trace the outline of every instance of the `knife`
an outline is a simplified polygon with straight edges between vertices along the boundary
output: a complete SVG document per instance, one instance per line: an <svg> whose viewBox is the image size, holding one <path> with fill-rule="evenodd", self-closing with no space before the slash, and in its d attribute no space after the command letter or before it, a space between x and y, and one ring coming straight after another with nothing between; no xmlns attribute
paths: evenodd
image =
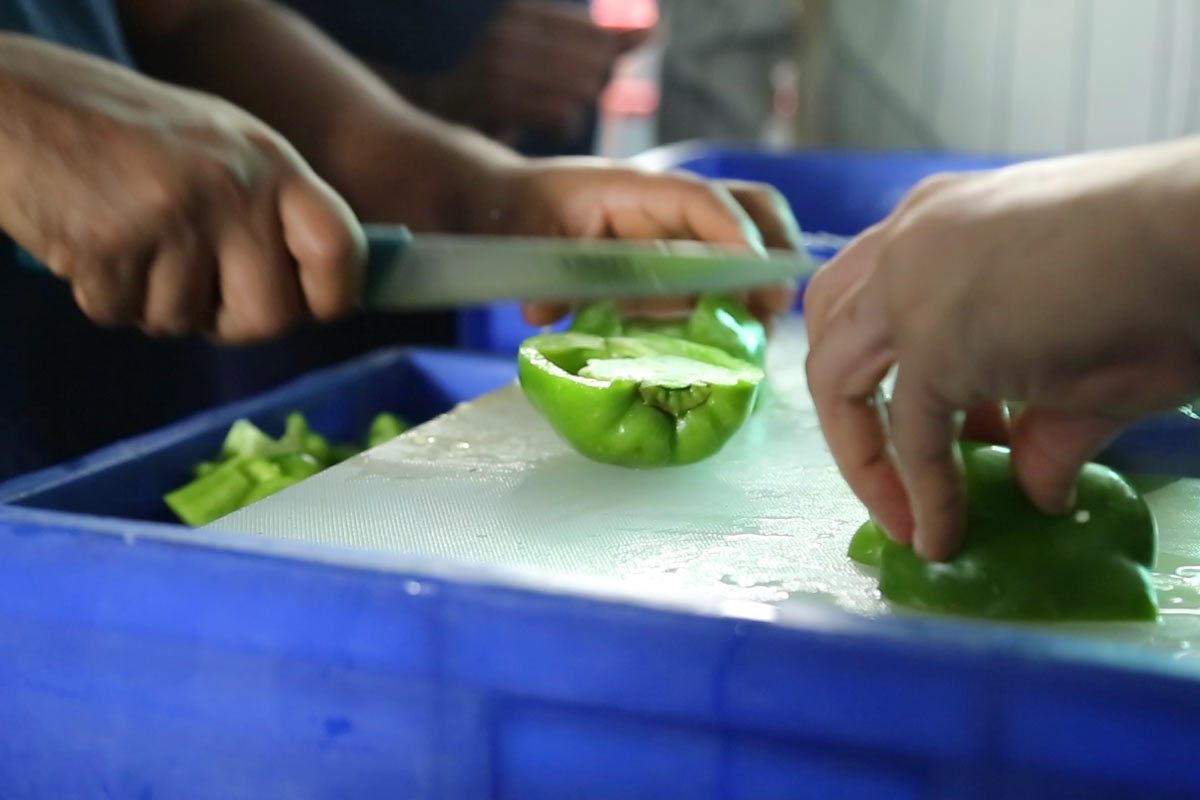
<svg viewBox="0 0 1200 800"><path fill-rule="evenodd" d="M364 304L366 308L396 310L446 308L483 304L504 300L583 300L604 297L634 297L676 295L735 290L810 277L818 268L818 257L832 254L843 241L833 236L811 238L812 251L771 251L764 255L681 241L635 242L413 234L401 226L366 226L369 249Z"/></svg>

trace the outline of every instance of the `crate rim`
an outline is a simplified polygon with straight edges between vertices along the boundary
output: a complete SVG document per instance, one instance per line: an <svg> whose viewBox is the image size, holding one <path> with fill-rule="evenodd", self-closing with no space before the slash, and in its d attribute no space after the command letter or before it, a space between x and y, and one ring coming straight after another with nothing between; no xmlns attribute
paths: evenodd
<svg viewBox="0 0 1200 800"><path fill-rule="evenodd" d="M77 457L10 478L0 483L0 506L14 504L33 494L56 487L68 481L104 470L123 460L176 443L216 424L231 424L238 419L271 410L285 396L316 391L346 379L357 372L390 362L412 361L427 356L501 361L508 357L487 353L467 352L454 348L424 347L400 345L380 348L337 364L308 372L262 392L204 409L158 427L101 447Z"/></svg>
<svg viewBox="0 0 1200 800"><path fill-rule="evenodd" d="M736 625L750 625L781 632L787 636L861 644L891 650L895 648L974 659L999 659L1015 667L1049 665L1091 670L1104 675L1165 681L1194 687L1200 680L1200 668L1178 662L1167 653L1113 641L1055 634L1052 626L1023 629L938 615L904 612L877 618L796 598L778 605L755 601L733 600L678 589L630 587L615 579L561 574L542 569L487 565L439 557L329 545L216 529L190 529L186 526L0 505L0 534L33 541L40 536L70 535L105 546L137 546L183 548L206 557L259 559L354 572L384 574L420 583L446 584L560 599L589 607L698 619L724 619Z"/></svg>

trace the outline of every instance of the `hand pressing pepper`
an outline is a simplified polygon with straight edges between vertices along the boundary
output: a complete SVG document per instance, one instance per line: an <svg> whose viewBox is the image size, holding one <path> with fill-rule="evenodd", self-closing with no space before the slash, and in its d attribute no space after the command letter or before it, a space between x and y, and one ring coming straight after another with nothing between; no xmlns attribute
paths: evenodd
<svg viewBox="0 0 1200 800"><path fill-rule="evenodd" d="M1153 620L1158 612L1148 572L1155 555L1155 526L1146 503L1116 472L1092 463L1083 468L1072 513L1053 517L1038 510L1024 494L1015 476L1009 450L964 442L960 447L964 466L967 506L965 541L960 552L946 563L926 562L909 547L894 542L873 522L866 523L853 538L848 555L859 562L879 567L880 592L892 602L925 610L990 618L1038 621L1087 620Z"/></svg>
<svg viewBox="0 0 1200 800"><path fill-rule="evenodd" d="M951 557L962 539L964 502L953 447L961 414L1015 399L1024 403L1008 434L1017 478L1035 505L1049 514L1068 510L1077 471L1127 425L1195 397L1200 388L1200 326L1195 311L1200 294L1200 246L1195 221L1200 205L1200 140L1191 139L1128 150L1055 159L989 172L932 179L914 191L889 218L847 247L810 282L804 301L811 348L807 363L809 384L828 444L847 482L889 534L931 560ZM885 426L874 400L882 380L895 367L896 380Z"/></svg>
<svg viewBox="0 0 1200 800"><path fill-rule="evenodd" d="M578 333L561 333L531 337L519 349L519 380L528 398L568 443L582 454L600 462L643 468L690 464L714 455L742 427L753 409L764 373L758 368L715 348L659 334L607 338Z"/></svg>

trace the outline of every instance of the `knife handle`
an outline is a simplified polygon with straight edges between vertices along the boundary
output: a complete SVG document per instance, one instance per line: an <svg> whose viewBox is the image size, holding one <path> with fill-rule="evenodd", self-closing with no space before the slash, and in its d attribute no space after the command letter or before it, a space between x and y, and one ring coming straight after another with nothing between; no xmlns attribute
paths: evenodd
<svg viewBox="0 0 1200 800"><path fill-rule="evenodd" d="M367 239L368 249L365 280L364 295L369 296L372 285L386 272L386 268L407 250L413 239L412 233L407 227L399 225L365 225L364 230Z"/></svg>

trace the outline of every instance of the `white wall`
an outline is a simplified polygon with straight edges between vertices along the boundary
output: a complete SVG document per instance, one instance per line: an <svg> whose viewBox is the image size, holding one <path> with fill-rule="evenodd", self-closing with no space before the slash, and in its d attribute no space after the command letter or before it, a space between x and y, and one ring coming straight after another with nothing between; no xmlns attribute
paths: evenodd
<svg viewBox="0 0 1200 800"><path fill-rule="evenodd" d="M1120 146L1200 132L1200 0L827 0L827 67L818 109L822 138L828 143L859 147L954 149L1000 152L1041 153Z"/></svg>

